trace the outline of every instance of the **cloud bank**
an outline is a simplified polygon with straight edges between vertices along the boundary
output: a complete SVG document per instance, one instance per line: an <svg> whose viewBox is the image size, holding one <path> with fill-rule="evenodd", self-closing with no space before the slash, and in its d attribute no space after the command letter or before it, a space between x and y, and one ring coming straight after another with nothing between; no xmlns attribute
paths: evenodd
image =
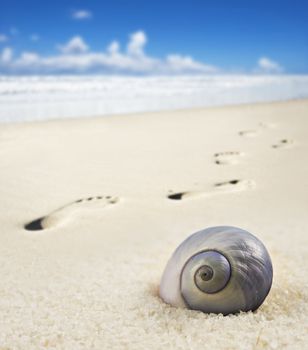
<svg viewBox="0 0 308 350"><path fill-rule="evenodd" d="M53 55L43 56L35 52L23 52L19 55L15 57L12 47L5 47L0 54L0 73L11 74L75 74L90 73L113 74L146 74L150 75L161 74L201 74L222 72L218 67L201 62L188 55L183 55L176 53L168 54L163 58L148 56L145 50L148 39L144 31L140 30L131 34L127 43L123 49L118 41L114 40L103 51L93 51L83 38L79 35L74 36L65 43L56 45L57 52ZM283 72L283 67L277 62L267 57L260 57L255 67L251 72L257 74L275 74ZM40 40L38 34L34 34L29 38L34 41ZM6 42L7 37L0 35L0 41ZM84 16L80 12L79 16Z"/></svg>
<svg viewBox="0 0 308 350"><path fill-rule="evenodd" d="M18 57L14 57L12 48L5 47L0 56L0 71L8 73L41 74L66 73L93 73L146 74L168 74L191 73L213 73L218 71L217 67L196 61L190 56L185 56L178 54L170 54L163 58L159 58L148 56L145 52L145 47L148 40L145 32L140 30L131 34L125 50L121 50L120 43L116 41L111 42L105 50L100 52L91 51L89 46L81 36L75 36L66 43L61 45L57 45L58 54L50 56L42 56L34 52L22 52Z"/></svg>

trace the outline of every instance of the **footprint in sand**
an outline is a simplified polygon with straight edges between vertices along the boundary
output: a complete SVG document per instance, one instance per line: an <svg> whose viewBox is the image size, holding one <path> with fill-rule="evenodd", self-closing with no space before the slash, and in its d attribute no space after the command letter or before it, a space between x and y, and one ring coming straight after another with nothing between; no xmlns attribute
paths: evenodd
<svg viewBox="0 0 308 350"><path fill-rule="evenodd" d="M283 139L281 140L277 143L271 146L274 148L288 148L292 146L293 142L293 140L287 139Z"/></svg>
<svg viewBox="0 0 308 350"><path fill-rule="evenodd" d="M212 187L207 190L203 191L190 191L176 192L170 191L166 198L172 200L180 200L197 197L212 196L217 194L233 192L249 190L255 188L255 182L251 180L243 180L236 179L228 181L215 183Z"/></svg>
<svg viewBox="0 0 308 350"><path fill-rule="evenodd" d="M239 135L243 137L256 137L258 133L258 131L256 130L242 130L244 131L239 131Z"/></svg>
<svg viewBox="0 0 308 350"><path fill-rule="evenodd" d="M276 127L277 126L273 123L269 122L260 122L259 125L261 128L266 129L271 129Z"/></svg>
<svg viewBox="0 0 308 350"><path fill-rule="evenodd" d="M259 134L261 130L259 129L263 129L263 131L266 129L272 129L276 127L276 125L272 123L268 122L259 122L258 126L256 129L252 129L244 130L238 132L239 135L245 137L255 137Z"/></svg>
<svg viewBox="0 0 308 350"><path fill-rule="evenodd" d="M28 223L24 227L25 229L31 231L37 231L42 230L64 224L75 216L84 215L87 211L92 212L97 210L98 211L110 205L116 204L119 200L117 197L107 196L95 196L77 200L62 207L52 212L48 215L34 220Z"/></svg>
<svg viewBox="0 0 308 350"><path fill-rule="evenodd" d="M215 164L219 165L232 164L237 164L239 160L239 156L240 157L244 155L242 152L230 151L228 152L219 152L214 154Z"/></svg>

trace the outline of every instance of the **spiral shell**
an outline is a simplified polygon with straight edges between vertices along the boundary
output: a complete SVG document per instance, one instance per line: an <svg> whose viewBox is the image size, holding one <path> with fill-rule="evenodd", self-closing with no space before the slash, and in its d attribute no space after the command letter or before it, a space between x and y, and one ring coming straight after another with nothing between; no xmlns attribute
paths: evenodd
<svg viewBox="0 0 308 350"><path fill-rule="evenodd" d="M174 252L166 267L161 280L159 293L162 299L167 303L177 307L184 307L209 313L221 313L225 315L242 311L256 310L262 304L269 292L272 284L273 270L270 257L263 243L252 234L240 228L227 226L206 228L189 236Z"/></svg>

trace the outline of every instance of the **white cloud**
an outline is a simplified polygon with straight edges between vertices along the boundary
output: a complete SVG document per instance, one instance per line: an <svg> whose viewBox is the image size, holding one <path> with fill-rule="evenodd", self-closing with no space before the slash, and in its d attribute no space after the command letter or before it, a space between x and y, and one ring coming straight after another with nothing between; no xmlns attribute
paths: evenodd
<svg viewBox="0 0 308 350"><path fill-rule="evenodd" d="M92 18L92 12L88 10L80 9L82 10L76 10L72 12L72 18L78 20L83 20Z"/></svg>
<svg viewBox="0 0 308 350"><path fill-rule="evenodd" d="M203 64L203 63L194 60L192 57L188 56L183 56L176 54L171 54L173 55L168 55L166 59L167 66L171 71L178 72L184 71L197 72L212 73L217 71L217 68L213 66Z"/></svg>
<svg viewBox="0 0 308 350"><path fill-rule="evenodd" d="M0 32L0 43L8 41L8 37L4 34L1 34Z"/></svg>
<svg viewBox="0 0 308 350"><path fill-rule="evenodd" d="M258 66L256 70L257 71L263 73L278 73L283 71L283 67L278 63L266 57L261 57L258 61Z"/></svg>
<svg viewBox="0 0 308 350"><path fill-rule="evenodd" d="M37 34L33 34L30 36L30 40L34 42L38 41L40 38L41 37Z"/></svg>
<svg viewBox="0 0 308 350"><path fill-rule="evenodd" d="M72 38L64 45L59 45L58 48L63 54L79 54L88 51L88 46L80 36L76 36Z"/></svg>
<svg viewBox="0 0 308 350"><path fill-rule="evenodd" d="M115 54L119 53L120 48L120 44L116 41L112 41L114 42L111 42L107 49L107 50L111 55L115 55Z"/></svg>
<svg viewBox="0 0 308 350"><path fill-rule="evenodd" d="M146 34L142 31L138 31L130 35L130 40L127 47L127 50L130 55L136 56L140 56L144 54L143 49L145 45L147 42L147 38Z"/></svg>
<svg viewBox="0 0 308 350"><path fill-rule="evenodd" d="M38 62L39 62L40 58L36 53L30 52L23 52L20 57L21 58L17 59L16 63L19 64L27 66L28 65L34 64Z"/></svg>
<svg viewBox="0 0 308 350"><path fill-rule="evenodd" d="M7 71L17 73L70 73L85 72L89 73L93 72L98 73L114 73L162 74L204 73L216 72L217 68L195 60L190 56L184 56L177 54L168 55L164 58L158 58L149 56L145 54L144 49L147 39L146 34L142 31L138 31L130 35L126 51L121 51L119 41L112 41L105 51L91 51L83 38L79 36L75 36L69 40L66 44L58 46L60 54L49 56L41 56L32 52L25 52L15 59L7 52L1 54L10 59L2 60L0 71Z"/></svg>
<svg viewBox="0 0 308 350"><path fill-rule="evenodd" d="M7 64L9 64L11 61L13 57L13 52L11 48L7 47L5 48L4 48L1 54L0 59L0 63Z"/></svg>

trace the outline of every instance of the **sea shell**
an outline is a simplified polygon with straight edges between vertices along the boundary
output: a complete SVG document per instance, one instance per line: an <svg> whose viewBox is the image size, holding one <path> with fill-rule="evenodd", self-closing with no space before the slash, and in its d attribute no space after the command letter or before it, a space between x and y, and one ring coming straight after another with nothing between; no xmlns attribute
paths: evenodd
<svg viewBox="0 0 308 350"><path fill-rule="evenodd" d="M166 267L161 280L159 293L161 298L167 303L177 307L183 307L210 313L221 313L225 315L242 311L256 310L262 304L269 292L272 284L273 270L270 256L262 242L252 234L240 228L227 226L211 227L195 233L188 237L174 252Z"/></svg>

